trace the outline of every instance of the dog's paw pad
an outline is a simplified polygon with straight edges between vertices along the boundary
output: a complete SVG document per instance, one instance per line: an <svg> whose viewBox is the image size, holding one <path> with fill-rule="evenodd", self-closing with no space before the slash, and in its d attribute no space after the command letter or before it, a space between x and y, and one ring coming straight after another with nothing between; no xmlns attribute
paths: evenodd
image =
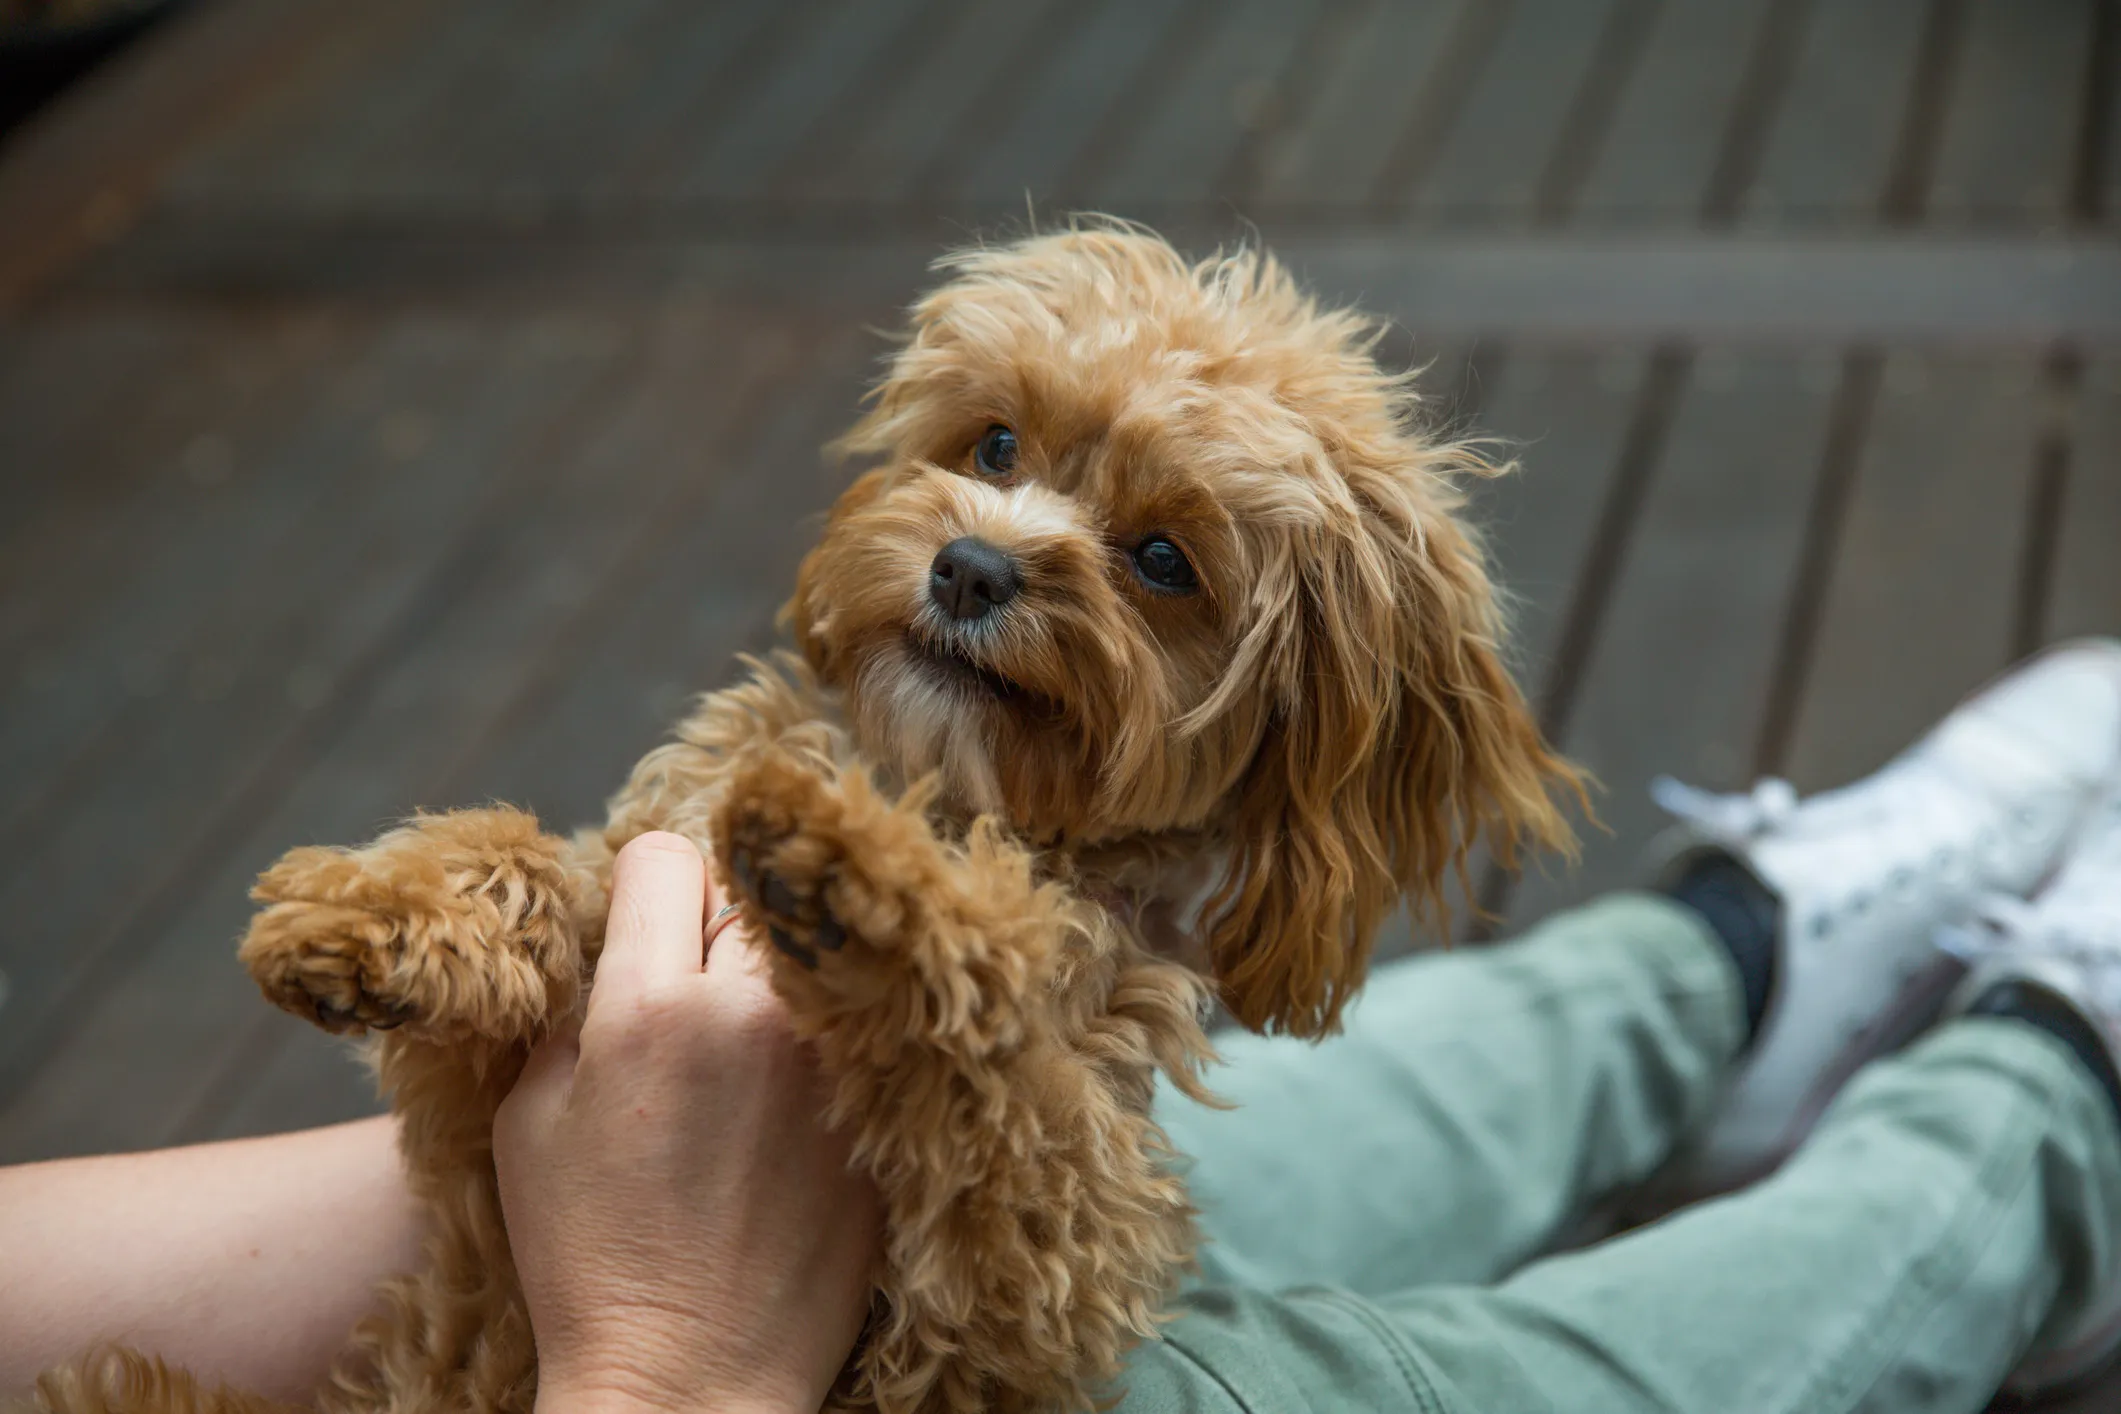
<svg viewBox="0 0 2121 1414"><path fill-rule="evenodd" d="M824 879L809 879L805 888L771 867L753 867L748 888L751 897L749 910L763 926L767 938L780 952L807 969L816 969L820 963L819 952L839 952L846 940L846 930L824 905Z"/></svg>
<svg viewBox="0 0 2121 1414"><path fill-rule="evenodd" d="M755 888L760 903L767 909L775 913L785 915L795 915L804 911L803 904L794 891L779 875L769 873L758 879Z"/></svg>
<svg viewBox="0 0 2121 1414"><path fill-rule="evenodd" d="M779 951L805 968L815 970L819 964L819 957L815 950L797 940L793 933L783 927L769 923L766 930L768 938Z"/></svg>
<svg viewBox="0 0 2121 1414"><path fill-rule="evenodd" d="M420 1009L406 1000L385 994L358 979L310 977L295 973L274 990L274 998L285 1009L310 1016L321 1028L336 1034L357 1033L364 1030L385 1031L397 1029L418 1018Z"/></svg>
<svg viewBox="0 0 2121 1414"><path fill-rule="evenodd" d="M358 1032L362 1030L387 1031L399 1028L417 1016L417 1009L407 1004L381 1001L363 991L349 1007L312 997L308 998L310 1011L317 1024L326 1030L338 1034Z"/></svg>
<svg viewBox="0 0 2121 1414"><path fill-rule="evenodd" d="M730 868L733 882L746 893L756 895L759 889L761 870L757 855L754 849L744 844L736 844L730 850Z"/></svg>
<svg viewBox="0 0 2121 1414"><path fill-rule="evenodd" d="M245 960L255 980L273 1003L336 1034L393 1030L419 1019L422 1013L415 1000L392 981L399 973L403 947L395 942L374 940L327 927L309 928L316 916L300 905L281 904L271 913L275 931L245 944Z"/></svg>
<svg viewBox="0 0 2121 1414"><path fill-rule="evenodd" d="M728 855L732 886L743 896L746 912L762 927L764 935L778 951L808 970L819 967L820 952L835 953L844 948L848 937L846 926L832 914L824 899L834 871L796 868L792 855L800 854L800 846L791 848L792 833L767 842L750 839L734 844Z"/></svg>

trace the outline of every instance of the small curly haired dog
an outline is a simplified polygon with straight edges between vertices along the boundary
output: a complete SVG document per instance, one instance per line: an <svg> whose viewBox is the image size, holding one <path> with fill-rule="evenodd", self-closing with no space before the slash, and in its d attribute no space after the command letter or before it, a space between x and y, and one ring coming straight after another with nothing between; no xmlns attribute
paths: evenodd
<svg viewBox="0 0 2121 1414"><path fill-rule="evenodd" d="M394 1283L320 1400L326 1411L530 1410L535 1355L499 1212L489 1127L530 1046L580 1003L599 952L614 851L651 828L695 839L771 949L773 980L830 1080L830 1114L881 1191L888 1224L875 1315L834 1399L887 1412L1089 1409L1154 1323L1195 1243L1188 1201L1150 1110L1156 1075L1198 1095L1211 997L1250 1028L1322 1036L1360 985L1379 922L1404 896L1426 914L1483 832L1500 858L1569 838L1551 792L1576 778L1547 748L1498 656L1498 614L1457 483L1494 468L1419 429L1409 376L1380 370L1372 322L1317 306L1270 256L1247 249L1192 265L1141 229L1101 222L949 256L844 449L875 462L842 496L801 568L788 614L798 649L712 696L631 774L602 829L562 839L508 808L422 816L361 849L296 849L263 876L241 958L272 1001L333 1031L372 1031L414 1186L432 1215L425 1270ZM268 1404L119 1352L46 1376L41 1395L54 1409L262 1410Z"/></svg>

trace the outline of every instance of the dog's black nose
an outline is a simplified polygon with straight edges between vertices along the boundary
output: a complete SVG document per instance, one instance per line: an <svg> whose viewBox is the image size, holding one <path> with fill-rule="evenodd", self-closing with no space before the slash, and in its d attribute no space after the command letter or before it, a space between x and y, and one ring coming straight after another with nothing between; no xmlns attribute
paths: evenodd
<svg viewBox="0 0 2121 1414"><path fill-rule="evenodd" d="M976 620L1015 597L1021 587L1021 573L1013 557L977 537L962 537L945 546L932 563L929 584L932 600L951 618L962 621Z"/></svg>

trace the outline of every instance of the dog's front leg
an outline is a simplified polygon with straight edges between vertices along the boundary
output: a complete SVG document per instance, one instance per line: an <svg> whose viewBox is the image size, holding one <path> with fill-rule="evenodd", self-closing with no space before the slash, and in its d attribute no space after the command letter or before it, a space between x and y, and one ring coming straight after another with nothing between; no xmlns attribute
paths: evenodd
<svg viewBox="0 0 2121 1414"><path fill-rule="evenodd" d="M334 1032L385 1031L378 1062L398 1113L409 1182L429 1211L425 1269L385 1285L382 1311L365 1321L316 1404L328 1414L469 1410L529 1414L536 1391L529 1324L513 1276L491 1163L491 1120L533 1039L573 1006L582 981L575 908L600 909L606 858L559 841L542 834L531 816L505 809L420 817L363 848L293 850L260 878L253 895L264 906L240 946L241 959L270 1000ZM259 1396L212 1385L136 1352L106 1347L39 1378L37 1406L56 1414L281 1414L282 1407Z"/></svg>
<svg viewBox="0 0 2121 1414"><path fill-rule="evenodd" d="M244 963L271 1001L336 1033L381 1032L375 1060L398 1119L410 1187L428 1210L426 1263L419 1272L386 1285L381 1313L364 1323L320 1402L332 1414L455 1409L527 1414L535 1395L534 1352L505 1236L492 1161L492 1119L533 1044L576 1006L583 982L583 935L599 936L609 859L599 843L552 838L520 810L486 809L421 816L359 849L297 848L261 876L253 894L263 906L239 949Z"/></svg>
<svg viewBox="0 0 2121 1414"><path fill-rule="evenodd" d="M845 1395L893 1412L1087 1408L1129 1345L1152 1332L1154 1312L1192 1251L1191 1212L1147 1109L1155 1070L1189 1071L1207 1050L1199 1026L1201 990L1189 972L1135 951L1098 907L1039 877L1032 856L997 830L977 826L963 842L939 837L916 803L886 798L860 770L841 773L810 758L768 749L734 770L717 830L723 873L771 950L773 978L803 1034L815 1041L831 1088L831 1118L854 1135L856 1160L877 1179L888 1221L881 1308Z"/></svg>
<svg viewBox="0 0 2121 1414"><path fill-rule="evenodd" d="M580 985L581 961L573 910L582 887L570 876L568 843L542 833L533 816L507 808L424 815L359 849L303 848L291 851L260 877L252 896L263 904L238 952L269 1000L333 1032L398 1030L425 1041L523 1042L534 1038L573 1007Z"/></svg>

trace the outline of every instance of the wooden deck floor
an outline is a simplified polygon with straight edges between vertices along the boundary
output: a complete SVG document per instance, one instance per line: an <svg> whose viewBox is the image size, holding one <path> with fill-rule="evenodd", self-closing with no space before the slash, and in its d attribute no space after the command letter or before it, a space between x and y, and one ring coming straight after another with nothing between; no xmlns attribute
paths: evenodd
<svg viewBox="0 0 2121 1414"><path fill-rule="evenodd" d="M839 484L815 448L848 419L886 323L942 245L1077 207L1140 217L1199 247L1257 232L1327 291L1396 318L1443 414L1518 440L1525 472L1482 505L1522 611L1520 661L1553 733L1605 780L1605 821L1579 871L1486 881L1487 902L1515 922L1626 879L1655 821L1642 787L1657 770L1724 787L1776 770L1814 788L1869 769L1972 685L2044 640L2121 628L2121 135L2114 0L1021 0L816 0L699 5L688 0L223 0L198 5L0 149L0 917L0 1161L255 1132L367 1111L367 1084L340 1050L264 1005L230 959L253 872L292 843L355 840L408 809L504 798L579 821L738 649L763 645L811 521Z"/></svg>

